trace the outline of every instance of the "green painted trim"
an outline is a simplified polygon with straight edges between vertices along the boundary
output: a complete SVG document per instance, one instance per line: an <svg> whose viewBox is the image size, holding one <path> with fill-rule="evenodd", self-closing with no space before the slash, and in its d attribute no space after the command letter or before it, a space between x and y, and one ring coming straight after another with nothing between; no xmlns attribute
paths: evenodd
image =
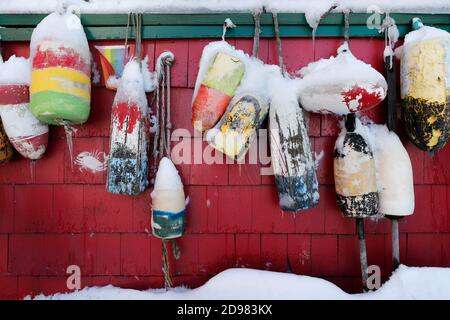
<svg viewBox="0 0 450 320"><path fill-rule="evenodd" d="M220 38L222 31L222 22L229 16L238 27L227 32L227 38L248 37L253 37L253 16L249 13L232 13L228 14L213 13L209 14L143 14L143 39L178 38ZM127 14L82 14L81 19L89 40L124 39L126 32ZM0 35L3 41L29 41L34 27L47 15L43 14L0 14L0 30ZM425 25L434 25L450 32L450 14L412 14L392 13L391 16L396 20L401 37L411 30L411 21L413 17L420 17ZM282 37L311 37L312 31L307 22L304 14L279 13L280 33ZM342 37L344 29L343 13L331 13L322 19L316 33L316 37ZM359 37L385 37L376 30L367 28L366 23L369 14L361 13L350 14L350 36ZM273 19L271 14L263 13L261 17L261 37L273 37Z"/></svg>

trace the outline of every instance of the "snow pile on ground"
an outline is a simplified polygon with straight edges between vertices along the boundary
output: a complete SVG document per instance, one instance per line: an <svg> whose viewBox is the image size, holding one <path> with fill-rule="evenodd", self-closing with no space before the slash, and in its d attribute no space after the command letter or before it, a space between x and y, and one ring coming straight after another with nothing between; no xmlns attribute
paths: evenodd
<svg viewBox="0 0 450 320"><path fill-rule="evenodd" d="M22 57L17 57L14 55L4 62L0 62L0 85L29 85L31 80L31 69L30 65L29 60Z"/></svg>
<svg viewBox="0 0 450 320"><path fill-rule="evenodd" d="M72 293L57 294L48 296L38 295L34 299L75 300L107 300L111 299L138 300L206 299L218 300L223 299L277 299L281 300L296 299L450 299L450 268L412 267L401 265L393 274L389 280L377 291L361 294L348 294L343 291L333 284L323 279L298 275L249 269L229 269L218 274L202 286L195 289L190 289L179 287L167 291L163 289L153 289L142 291L130 289L123 289L112 286L86 288Z"/></svg>

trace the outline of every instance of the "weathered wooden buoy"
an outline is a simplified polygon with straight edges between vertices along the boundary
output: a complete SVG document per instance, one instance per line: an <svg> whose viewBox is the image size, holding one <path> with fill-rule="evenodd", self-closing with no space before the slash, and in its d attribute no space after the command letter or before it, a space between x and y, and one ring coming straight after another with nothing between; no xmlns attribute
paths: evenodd
<svg viewBox="0 0 450 320"><path fill-rule="evenodd" d="M177 170L172 162L169 158L165 157L160 161L155 180L154 188L151 194L152 200L152 217L151 222L153 235L166 240L180 237L184 234L186 217L185 196L182 182Z"/></svg>
<svg viewBox="0 0 450 320"><path fill-rule="evenodd" d="M298 94L301 105L307 111L326 114L331 113L339 115L344 115L349 113L368 110L376 106L385 98L387 90L387 85L383 76L371 66L356 58L351 52L348 47L348 43L344 42L338 49L338 53L336 57L332 57L328 59L323 59L312 63L300 70L300 74L304 77L298 82Z"/></svg>
<svg viewBox="0 0 450 320"><path fill-rule="evenodd" d="M91 85L90 81L91 67L89 46L82 26L79 17L69 12L65 13L59 13L55 12L44 18L35 28L31 37L30 52L30 57L32 64L32 70L30 92L31 96L30 101L31 110L36 118L43 122L56 125L66 124L81 124L87 121L90 111L90 93Z"/></svg>
<svg viewBox="0 0 450 320"><path fill-rule="evenodd" d="M249 93L236 96L232 99L230 111L226 112L215 128L208 131L207 138L209 142L212 146L231 158L239 160L243 158L248 150L251 142L256 138L257 130L266 117L268 110L268 102L250 92Z"/></svg>
<svg viewBox="0 0 450 320"><path fill-rule="evenodd" d="M345 217L362 218L376 215L378 211L378 196L376 178L375 162L372 151L366 137L365 130L358 119L354 119L355 115L353 113L347 115L345 126L341 131L336 142L334 152L334 174L337 204Z"/></svg>
<svg viewBox="0 0 450 320"><path fill-rule="evenodd" d="M112 108L110 147L110 154L108 162L108 167L107 190L112 193L121 194L136 195L144 191L148 184L148 172L149 124L148 117L150 112L148 106L144 88L142 72L139 63L135 60L131 60L125 66L115 97Z"/></svg>
<svg viewBox="0 0 450 320"><path fill-rule="evenodd" d="M199 78L201 82L197 85L192 105L192 121L194 128L198 131L202 132L213 127L224 113L240 82L244 74L245 68L244 63L237 57L231 54L220 52L216 53L213 59L204 51L205 59L202 55L203 64L208 63L207 71L202 74L202 60L200 64ZM206 58L210 61L205 62Z"/></svg>
<svg viewBox="0 0 450 320"><path fill-rule="evenodd" d="M448 139L449 132L450 100L450 33L440 29L423 25L420 19L416 18L412 21L414 31L406 34L401 57L401 94L403 110L402 114L405 128L409 138L419 149L433 153L444 147Z"/></svg>
<svg viewBox="0 0 450 320"><path fill-rule="evenodd" d="M45 151L48 143L48 126L42 123L34 117L29 108L29 95L30 67L27 59L12 56L9 60L4 63L0 63L0 112L5 132L14 147L23 157L34 160L41 158Z"/></svg>
<svg viewBox="0 0 450 320"><path fill-rule="evenodd" d="M4 130L3 125L1 119L0 122L0 164L2 164L10 160L13 154L13 149Z"/></svg>
<svg viewBox="0 0 450 320"><path fill-rule="evenodd" d="M315 169L315 164L312 158L311 146L304 120L303 112L298 103L292 83L280 75L281 78L272 78L271 85L272 90L269 114L270 145L272 166L279 195L279 203L282 210L290 212L311 208L319 202L318 184Z"/></svg>
<svg viewBox="0 0 450 320"><path fill-rule="evenodd" d="M251 144L257 136L257 132L268 113L269 107L268 84L266 79L259 79L269 72L270 67L266 66L260 61L254 58L248 58L246 62L246 73L235 95L231 101L226 111L214 128L208 131L206 137L210 145L217 149L229 157L239 160L244 158ZM254 82L258 79L258 83Z"/></svg>

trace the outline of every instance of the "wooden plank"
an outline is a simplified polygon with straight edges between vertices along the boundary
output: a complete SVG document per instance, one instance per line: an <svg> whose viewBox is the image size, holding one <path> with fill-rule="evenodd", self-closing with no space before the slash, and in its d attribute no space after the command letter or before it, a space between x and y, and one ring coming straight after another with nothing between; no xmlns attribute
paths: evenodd
<svg viewBox="0 0 450 320"><path fill-rule="evenodd" d="M253 25L253 17L251 13L229 13L193 14L163 14L145 13L143 16L143 25L221 25L226 18L231 18L236 25ZM81 14L81 21L84 26L127 26L127 14ZM47 14L0 14L0 26L36 26ZM391 16L396 20L397 24L409 24L413 17L419 16L425 24L450 24L450 14L423 14L401 13L392 13ZM304 14L300 13L280 13L278 17L280 25L308 25ZM343 14L339 13L330 13L321 20L321 25L328 25L343 24ZM350 16L350 25L356 24L365 25L370 14L362 13L352 13ZM264 12L261 16L261 25L273 25L272 15Z"/></svg>
<svg viewBox="0 0 450 320"><path fill-rule="evenodd" d="M246 37L253 37L253 18L251 13L227 14L152 14L143 15L143 39L149 39L204 38L220 38L222 34L222 24L226 17L231 17L238 27L227 32L227 38ZM90 40L124 39L125 35L128 15L124 14L82 14L81 18L88 38ZM29 41L35 25L46 15L42 14L0 14L0 25L5 28L0 28L0 35L3 41ZM282 37L308 37L312 36L312 30L307 23L304 14L279 13L280 32ZM404 36L410 29L410 23L413 17L417 16L421 17L425 24L432 25L450 32L450 14L390 14L396 21L400 32L400 36ZM344 30L343 14L334 13L328 15L322 20L316 33L316 37L342 37ZM374 29L367 28L366 23L369 14L350 14L350 37L380 37L385 36ZM271 14L263 13L261 20L261 37L273 37L273 19Z"/></svg>

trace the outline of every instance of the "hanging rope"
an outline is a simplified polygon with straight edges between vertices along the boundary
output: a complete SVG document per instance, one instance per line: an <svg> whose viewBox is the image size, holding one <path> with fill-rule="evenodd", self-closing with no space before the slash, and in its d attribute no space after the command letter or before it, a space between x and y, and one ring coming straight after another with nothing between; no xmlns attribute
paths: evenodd
<svg viewBox="0 0 450 320"><path fill-rule="evenodd" d="M174 54L168 51L161 54L158 58L156 68L157 76L156 97L155 101L156 105L156 115L159 126L155 134L153 152L155 163L163 157L165 156L170 158L170 152L171 130L172 126L171 121L171 103L170 99L171 91L171 67L174 60Z"/></svg>
<svg viewBox="0 0 450 320"><path fill-rule="evenodd" d="M130 23L131 14L129 13L128 12L127 19L127 26L126 30L124 46L125 50L125 53L123 57L123 65L125 65L128 60L129 56L128 47L128 39L129 35Z"/></svg>
<svg viewBox="0 0 450 320"><path fill-rule="evenodd" d="M282 52L282 48L280 36L278 20L277 13L275 12L272 13L273 16L274 28L276 39L277 46L278 50L278 63L280 68L283 75L284 77L286 74L286 70L283 61Z"/></svg>
<svg viewBox="0 0 450 320"><path fill-rule="evenodd" d="M171 122L171 107L170 103L171 99L170 100L171 94L170 90L171 84L171 77L170 70L173 60L171 60L165 59L164 61L166 68L166 85L167 89L166 91L167 95L166 96L167 116L166 127L166 153L169 158L170 158L170 152L171 132L172 125Z"/></svg>
<svg viewBox="0 0 450 320"><path fill-rule="evenodd" d="M345 11L344 14L344 38L345 42L349 43L349 11Z"/></svg>
<svg viewBox="0 0 450 320"><path fill-rule="evenodd" d="M170 276L170 266L168 254L167 245L167 240L163 239L162 242L162 257L163 264L162 268L164 280L164 285L166 289L172 288L173 284L173 283Z"/></svg>
<svg viewBox="0 0 450 320"><path fill-rule="evenodd" d="M170 98L171 76L171 66L174 60L174 56L172 52L164 52L158 57L156 65L157 80L155 105L156 113L156 117L158 125L154 138L153 152L154 166L154 174L156 173L157 167L156 165L162 157L166 156L170 158L171 124L171 107ZM162 239L162 267L163 271L165 288L167 289L172 287L172 281L170 275L170 266L167 245L170 242L172 246L172 252L176 260L180 257L180 251L178 246L174 239L168 240Z"/></svg>
<svg viewBox="0 0 450 320"><path fill-rule="evenodd" d="M262 12L258 11L253 14L253 16L255 25L254 32L253 44L252 57L254 57L258 58L259 47L260 41L260 31L261 33L260 20L261 13Z"/></svg>

